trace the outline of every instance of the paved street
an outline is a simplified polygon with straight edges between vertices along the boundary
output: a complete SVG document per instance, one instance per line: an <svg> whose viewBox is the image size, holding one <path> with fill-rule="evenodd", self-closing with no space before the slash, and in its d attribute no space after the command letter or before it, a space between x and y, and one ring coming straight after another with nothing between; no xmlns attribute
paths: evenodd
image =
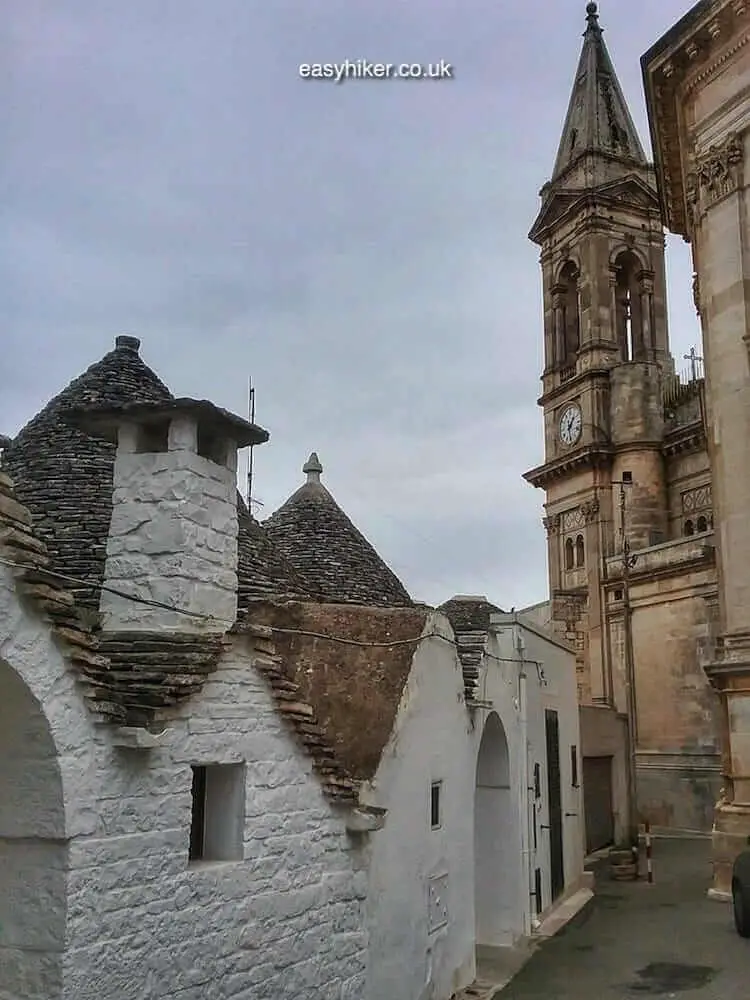
<svg viewBox="0 0 750 1000"><path fill-rule="evenodd" d="M654 846L655 884L613 882L604 869L599 871L596 898L555 937L541 945L517 977L497 995L498 1000L641 1000L645 998L674 998L678 1000L750 1000L750 940L743 940L734 932L730 906L708 900L705 893L710 883L709 841L658 840Z"/></svg>

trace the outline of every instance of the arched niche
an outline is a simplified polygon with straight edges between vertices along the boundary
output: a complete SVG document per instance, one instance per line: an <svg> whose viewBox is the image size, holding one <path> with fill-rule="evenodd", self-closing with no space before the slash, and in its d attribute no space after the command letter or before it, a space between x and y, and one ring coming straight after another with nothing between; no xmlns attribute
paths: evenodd
<svg viewBox="0 0 750 1000"><path fill-rule="evenodd" d="M42 707L16 671L4 660L0 658L0 965L2 984L14 996L43 997L47 1000L57 1000L62 990L62 961L65 942L67 863L68 858L62 777L56 747L47 718Z"/></svg>
<svg viewBox="0 0 750 1000"><path fill-rule="evenodd" d="M553 291L554 321L554 360L557 367L566 367L575 363L580 345L580 298L579 289L580 271L576 262L569 258L561 267Z"/></svg>
<svg viewBox="0 0 750 1000"><path fill-rule="evenodd" d="M491 712L485 723L478 752L476 776L474 828L475 856L475 939L478 946L498 946L511 943L520 923L518 910L520 869L519 862L520 844L517 825L517 810L513 805L509 745L503 724L497 713Z"/></svg>

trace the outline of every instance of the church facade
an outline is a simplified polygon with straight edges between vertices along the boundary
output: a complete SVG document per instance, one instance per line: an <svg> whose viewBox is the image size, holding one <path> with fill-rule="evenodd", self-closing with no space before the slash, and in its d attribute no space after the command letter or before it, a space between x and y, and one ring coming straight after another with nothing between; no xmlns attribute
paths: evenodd
<svg viewBox="0 0 750 1000"><path fill-rule="evenodd" d="M666 305L665 241L654 169L646 156L605 44L595 3L587 5L584 41L552 176L541 190L541 208L529 236L540 247L544 308L544 366L541 398L545 435L545 462L525 474L526 481L545 491L551 621L555 630L577 645L579 704L609 709L611 715L631 717L638 808L630 823L649 821L653 827L708 831L720 783L718 703L699 662L698 645L709 635L717 612L717 583L713 537L712 483L706 446L704 382L699 358L693 354L688 377L677 376L670 348ZM616 827L627 809L627 795L611 773L617 755L584 731L584 772L611 803Z"/></svg>

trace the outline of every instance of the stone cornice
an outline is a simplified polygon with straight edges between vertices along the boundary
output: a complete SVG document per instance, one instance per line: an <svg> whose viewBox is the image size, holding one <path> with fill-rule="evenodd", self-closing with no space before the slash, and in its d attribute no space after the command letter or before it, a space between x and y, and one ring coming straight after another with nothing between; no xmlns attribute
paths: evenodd
<svg viewBox="0 0 750 1000"><path fill-rule="evenodd" d="M722 70L725 64L750 42L750 4L745 0L726 0L722 3L715 2L698 4L642 57L641 62L655 162L665 225L672 231L690 240L693 222L689 214L683 162L688 157L682 148L681 119L681 105L685 97Z"/></svg>
<svg viewBox="0 0 750 1000"><path fill-rule="evenodd" d="M705 449L707 444L705 432L702 421L697 421L690 424L668 432L663 443L662 450L665 456L670 457L680 454L694 453Z"/></svg>
<svg viewBox="0 0 750 1000"><path fill-rule="evenodd" d="M524 474L523 478L533 486L540 488L545 488L547 484L555 480L589 468L602 468L611 466L614 449L609 445L592 444L578 449L574 452L546 463Z"/></svg>

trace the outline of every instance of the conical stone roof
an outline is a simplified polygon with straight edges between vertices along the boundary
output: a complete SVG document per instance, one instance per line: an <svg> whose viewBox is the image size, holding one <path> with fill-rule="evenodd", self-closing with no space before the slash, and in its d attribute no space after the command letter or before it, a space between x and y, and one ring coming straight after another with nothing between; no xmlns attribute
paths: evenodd
<svg viewBox="0 0 750 1000"><path fill-rule="evenodd" d="M140 342L136 337L117 336L115 348L75 379L43 408L2 451L3 470L13 479L17 498L31 511L35 531L48 547L52 571L89 582L86 587L70 583L69 588L82 603L98 609L112 508L112 484L115 448L111 443L91 436L71 425L65 418L66 411L88 406L119 406L131 402L156 403L173 399L171 392L139 355ZM242 611L252 599L300 595L301 582L267 539L264 532L240 500L238 552L238 607Z"/></svg>
<svg viewBox="0 0 750 1000"><path fill-rule="evenodd" d="M404 586L340 507L320 480L322 465L314 452L303 468L308 480L263 524L272 542L297 572L307 588L325 602L386 607L407 607L413 604Z"/></svg>

